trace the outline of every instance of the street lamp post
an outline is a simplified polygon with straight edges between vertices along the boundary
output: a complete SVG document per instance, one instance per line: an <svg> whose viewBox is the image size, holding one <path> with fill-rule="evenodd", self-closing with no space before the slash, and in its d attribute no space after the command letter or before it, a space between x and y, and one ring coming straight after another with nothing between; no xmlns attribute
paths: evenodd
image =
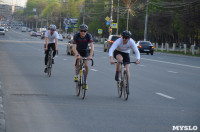
<svg viewBox="0 0 200 132"><path fill-rule="evenodd" d="M147 32L148 18L148 10L149 0L147 0L147 4L146 13L145 22L145 26L144 37L144 41L148 40L147 39Z"/></svg>

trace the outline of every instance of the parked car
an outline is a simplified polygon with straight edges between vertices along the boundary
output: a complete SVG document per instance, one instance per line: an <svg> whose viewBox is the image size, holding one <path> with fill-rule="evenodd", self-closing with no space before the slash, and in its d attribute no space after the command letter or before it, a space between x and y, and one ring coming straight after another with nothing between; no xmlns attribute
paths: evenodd
<svg viewBox="0 0 200 132"><path fill-rule="evenodd" d="M41 33L41 39L44 39L45 37L46 30L42 30Z"/></svg>
<svg viewBox="0 0 200 132"><path fill-rule="evenodd" d="M0 34L5 35L5 28L4 27L0 27Z"/></svg>
<svg viewBox="0 0 200 132"><path fill-rule="evenodd" d="M26 32L27 28L28 27L22 27L21 32Z"/></svg>
<svg viewBox="0 0 200 132"><path fill-rule="evenodd" d="M141 53L146 53L149 54L150 52L152 56L154 52L154 47L150 41L137 41L139 42L135 45L137 45L138 49L140 52Z"/></svg>
<svg viewBox="0 0 200 132"><path fill-rule="evenodd" d="M67 55L74 55L73 51L72 50L73 43L71 42L74 40L69 40L67 44L67 47L66 51Z"/></svg>
<svg viewBox="0 0 200 132"><path fill-rule="evenodd" d="M35 33L38 35L36 36L41 36L41 32L39 31Z"/></svg>
<svg viewBox="0 0 200 132"><path fill-rule="evenodd" d="M106 41L104 43L104 51L105 53L107 50L107 53L114 42L115 41L122 36L116 35L110 35Z"/></svg>
<svg viewBox="0 0 200 132"><path fill-rule="evenodd" d="M31 31L30 34L30 36L34 36L37 37L37 33L35 31Z"/></svg>
<svg viewBox="0 0 200 132"><path fill-rule="evenodd" d="M58 40L63 41L63 37L62 34L58 34Z"/></svg>

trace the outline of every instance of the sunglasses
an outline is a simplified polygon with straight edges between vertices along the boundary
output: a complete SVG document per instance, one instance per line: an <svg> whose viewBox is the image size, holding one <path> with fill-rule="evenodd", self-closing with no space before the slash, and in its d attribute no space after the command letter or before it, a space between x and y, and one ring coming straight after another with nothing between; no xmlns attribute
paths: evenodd
<svg viewBox="0 0 200 132"><path fill-rule="evenodd" d="M88 32L85 30L80 30L80 32Z"/></svg>
<svg viewBox="0 0 200 132"><path fill-rule="evenodd" d="M131 37L123 37L123 39L129 39Z"/></svg>

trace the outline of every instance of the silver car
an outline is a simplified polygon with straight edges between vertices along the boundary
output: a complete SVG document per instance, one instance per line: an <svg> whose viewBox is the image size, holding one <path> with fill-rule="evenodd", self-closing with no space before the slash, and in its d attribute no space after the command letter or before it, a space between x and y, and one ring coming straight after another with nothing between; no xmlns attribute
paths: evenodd
<svg viewBox="0 0 200 132"><path fill-rule="evenodd" d="M5 35L5 28L4 27L0 27L0 34Z"/></svg>

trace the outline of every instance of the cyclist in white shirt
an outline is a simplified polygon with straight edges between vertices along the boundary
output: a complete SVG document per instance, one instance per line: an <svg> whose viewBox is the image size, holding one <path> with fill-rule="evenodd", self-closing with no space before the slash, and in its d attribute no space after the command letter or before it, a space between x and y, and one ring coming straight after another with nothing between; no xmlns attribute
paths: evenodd
<svg viewBox="0 0 200 132"><path fill-rule="evenodd" d="M58 33L56 31L56 26L54 25L50 25L49 29L51 30L46 31L45 36L45 44L44 48L45 52L45 69L44 71L46 74L47 70L48 54L49 52L48 51L50 48L51 47L53 51L53 57L55 57L56 53L56 51L58 51L57 45L58 37ZM54 58L52 61L53 65L54 63Z"/></svg>
<svg viewBox="0 0 200 132"><path fill-rule="evenodd" d="M118 62L122 62L124 63L128 74L128 78L130 78L130 70L129 72L130 64L130 58L129 53L130 55L130 50L133 49L136 55L136 64L139 64L140 62L140 53L136 45L134 40L131 37L131 32L129 31L123 31L122 36L123 37L121 37L114 42L109 50L110 62L112 64L114 64L113 54L114 52L114 57L117 61ZM119 81L120 64L117 63L116 65L116 69L115 80L118 81Z"/></svg>

